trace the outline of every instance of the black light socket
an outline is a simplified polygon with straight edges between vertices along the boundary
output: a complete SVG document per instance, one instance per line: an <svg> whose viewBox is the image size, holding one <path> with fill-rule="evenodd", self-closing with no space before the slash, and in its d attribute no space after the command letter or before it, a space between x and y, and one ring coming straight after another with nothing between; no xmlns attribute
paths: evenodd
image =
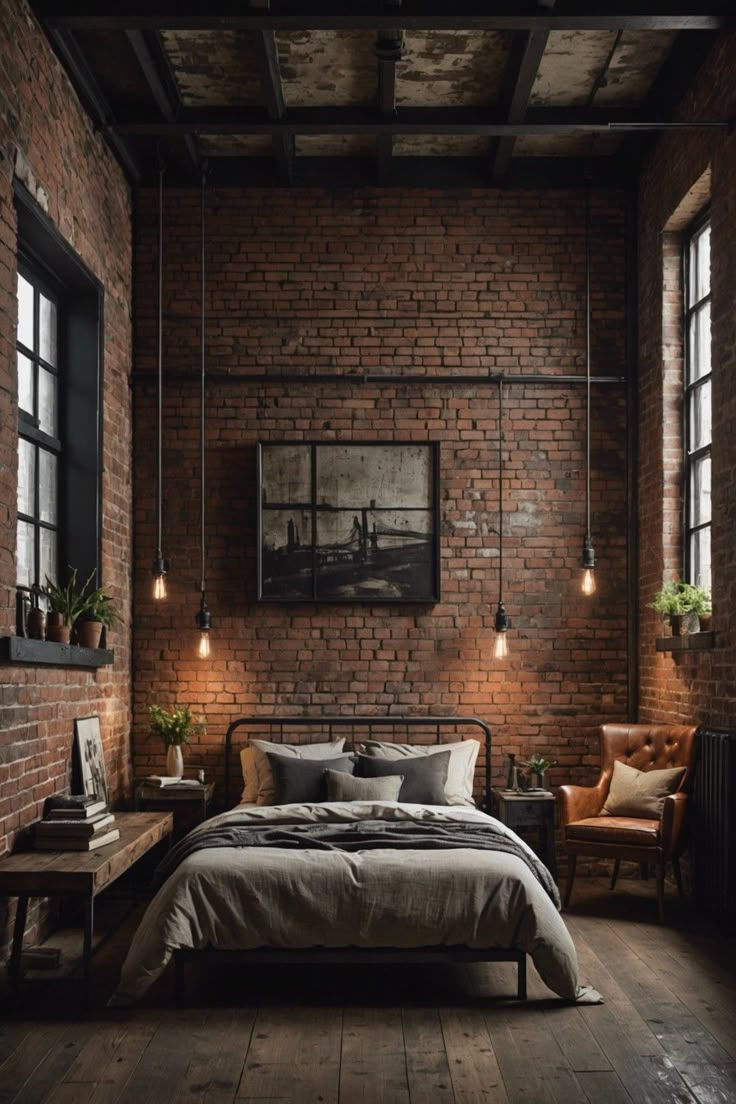
<svg viewBox="0 0 736 1104"><path fill-rule="evenodd" d="M151 572L154 577L166 576L169 570L170 562L159 554L154 558Z"/></svg>
<svg viewBox="0 0 736 1104"><path fill-rule="evenodd" d="M585 569L591 569L595 567L595 551L591 541L590 537L586 537L584 541L582 556L582 567Z"/></svg>
<svg viewBox="0 0 736 1104"><path fill-rule="evenodd" d="M203 595L201 602L200 608L195 617L195 622L198 628L203 632L208 632L212 627L211 615L205 598Z"/></svg>
<svg viewBox="0 0 736 1104"><path fill-rule="evenodd" d="M495 632L506 632L511 626L511 621L507 614L504 606L502 602L499 602L495 616L494 625Z"/></svg>

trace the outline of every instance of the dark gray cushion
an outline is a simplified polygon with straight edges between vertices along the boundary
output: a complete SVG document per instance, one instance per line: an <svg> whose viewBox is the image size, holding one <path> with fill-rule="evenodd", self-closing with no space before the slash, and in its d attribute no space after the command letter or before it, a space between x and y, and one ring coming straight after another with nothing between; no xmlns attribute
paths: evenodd
<svg viewBox="0 0 736 1104"><path fill-rule="evenodd" d="M413 803L437 805L446 805L445 784L450 760L451 752L447 751L414 759L387 760L359 755L354 772L356 776L365 778L392 775L403 775L404 779L399 796L400 801Z"/></svg>
<svg viewBox="0 0 736 1104"><path fill-rule="evenodd" d="M274 804L280 804L304 802L321 802L327 800L327 788L325 775L326 769L352 774L354 762L351 755L321 760L298 759L267 753L274 781Z"/></svg>
<svg viewBox="0 0 736 1104"><path fill-rule="evenodd" d="M381 777L377 778L361 778L328 769L326 775L328 801L397 801L403 781L403 775Z"/></svg>

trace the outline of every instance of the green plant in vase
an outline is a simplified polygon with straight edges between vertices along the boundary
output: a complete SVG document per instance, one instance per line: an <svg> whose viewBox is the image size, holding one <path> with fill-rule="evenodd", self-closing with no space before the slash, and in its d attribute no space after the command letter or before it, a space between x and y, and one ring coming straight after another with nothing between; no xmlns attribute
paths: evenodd
<svg viewBox="0 0 736 1104"><path fill-rule="evenodd" d="M46 634L47 639L59 643L69 643L72 629L76 621L88 608L90 596L88 590L94 575L94 570L80 588L77 583L77 568L70 569L71 573L66 584L60 585L53 582L47 576L43 594L47 600L49 609Z"/></svg>
<svg viewBox="0 0 736 1104"><path fill-rule="evenodd" d="M655 595L648 607L669 618L673 636L681 635L683 628L683 619L692 614L707 616L711 609L710 593L704 588L678 579L669 582L659 591Z"/></svg>
<svg viewBox="0 0 736 1104"><path fill-rule="evenodd" d="M111 596L104 592L101 587L89 594L87 608L78 618L75 624L75 632L77 643L81 646L93 648L99 647L103 629L111 629L120 619Z"/></svg>
<svg viewBox="0 0 736 1104"><path fill-rule="evenodd" d="M531 774L536 776L537 788L544 790L546 789L546 771L557 764L557 760L549 760L536 752L526 761L522 762L522 766L529 770Z"/></svg>
<svg viewBox="0 0 736 1104"><path fill-rule="evenodd" d="M191 738L204 732L204 725L196 720L189 706L182 706L169 711L153 704L149 709L151 734L161 740L167 748L167 771L171 777L181 777L183 773L183 760L182 745L190 742Z"/></svg>

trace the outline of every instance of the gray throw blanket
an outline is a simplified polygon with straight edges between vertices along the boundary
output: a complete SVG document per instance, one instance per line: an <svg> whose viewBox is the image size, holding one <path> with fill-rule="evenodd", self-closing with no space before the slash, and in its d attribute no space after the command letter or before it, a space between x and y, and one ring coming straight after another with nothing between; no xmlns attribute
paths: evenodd
<svg viewBox="0 0 736 1104"><path fill-rule="evenodd" d="M559 910L560 906L559 892L551 875L542 862L493 824L437 823L419 823L412 821L388 822L377 820L367 820L353 823L254 825L229 822L192 832L178 843L159 864L155 876L156 885L160 886L187 857L201 850L212 848L270 847L282 849L338 850L352 852L374 849L470 849L501 852L520 858L534 875Z"/></svg>

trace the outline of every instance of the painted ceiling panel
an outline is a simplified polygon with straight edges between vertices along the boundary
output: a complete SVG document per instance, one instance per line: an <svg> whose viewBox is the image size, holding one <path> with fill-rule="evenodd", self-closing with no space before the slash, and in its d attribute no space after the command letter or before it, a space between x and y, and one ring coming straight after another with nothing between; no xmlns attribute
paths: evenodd
<svg viewBox="0 0 736 1104"><path fill-rule="evenodd" d="M643 99L651 87L677 36L676 32L662 31L644 31L640 32L624 32L611 59L604 86L599 89L594 100L594 106L634 106Z"/></svg>
<svg viewBox="0 0 736 1104"><path fill-rule="evenodd" d="M511 39L509 35L497 32L431 31L406 33L404 56L396 68L396 101L398 106L456 106L491 105L497 101Z"/></svg>
<svg viewBox="0 0 736 1104"><path fill-rule="evenodd" d="M431 135L404 135L395 137L393 145L393 156L477 156L487 154L489 150L489 139L483 136Z"/></svg>
<svg viewBox="0 0 736 1104"><path fill-rule="evenodd" d="M207 155L216 156L272 156L273 144L270 136L266 135L201 135L200 142L203 150Z"/></svg>
<svg viewBox="0 0 736 1104"><path fill-rule="evenodd" d="M377 65L374 50L375 36L373 32L355 31L296 31L278 33L276 37L284 98L287 107L302 106L363 106L375 103L377 91Z"/></svg>
<svg viewBox="0 0 736 1104"><path fill-rule="evenodd" d="M295 138L295 148L297 156L375 156L376 152L375 138L371 135L302 135Z"/></svg>
<svg viewBox="0 0 736 1104"><path fill-rule="evenodd" d="M185 106L236 105L254 106L263 103L261 89L251 35L246 32L202 31L162 31L163 42L176 78L182 101Z"/></svg>

